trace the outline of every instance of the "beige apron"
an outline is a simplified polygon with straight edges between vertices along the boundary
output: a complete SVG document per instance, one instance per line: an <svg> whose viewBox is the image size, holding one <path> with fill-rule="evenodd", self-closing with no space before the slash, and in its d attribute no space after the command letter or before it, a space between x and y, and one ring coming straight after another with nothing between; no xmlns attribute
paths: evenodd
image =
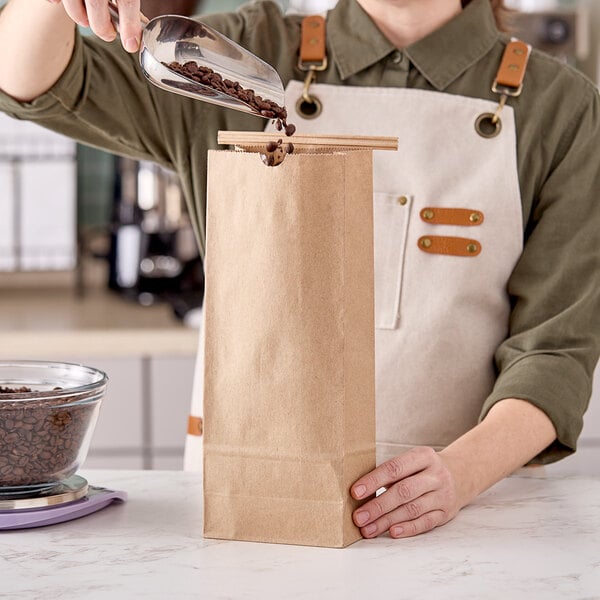
<svg viewBox="0 0 600 600"><path fill-rule="evenodd" d="M285 93L290 122L296 124L300 133L320 133L399 136L399 153L375 152L374 163L375 286L377 446L378 464L417 444L443 448L474 426L495 379L493 354L508 332L509 306L506 285L522 249L522 218L516 156L516 135L512 108L504 107L501 133L493 138L482 138L473 127L479 114L495 111L498 103L437 92L408 89L313 85L310 92L321 100L324 109L318 119L306 120L293 110L303 90L303 82L291 81ZM187 436L185 469L201 469L201 437ZM201 343L192 410L192 415L202 415L202 347ZM459 254L437 254L438 248Z"/></svg>

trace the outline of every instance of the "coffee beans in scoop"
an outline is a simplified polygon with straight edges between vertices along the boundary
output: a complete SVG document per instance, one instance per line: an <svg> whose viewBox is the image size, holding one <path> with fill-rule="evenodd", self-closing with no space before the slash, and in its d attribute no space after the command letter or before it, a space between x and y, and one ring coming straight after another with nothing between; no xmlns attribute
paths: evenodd
<svg viewBox="0 0 600 600"><path fill-rule="evenodd" d="M296 126L287 122L287 110L271 100L264 99L252 90L243 88L240 83L223 78L220 74L208 67L200 65L193 61L182 63L174 61L169 63L161 63L166 67L185 77L243 102L263 117L273 119L277 131L283 131L288 138L296 132ZM269 142L260 157L267 166L275 166L282 163L286 154L291 154L294 150L294 146L290 143L284 145L282 139L275 142Z"/></svg>
<svg viewBox="0 0 600 600"><path fill-rule="evenodd" d="M295 134L296 128L293 124L287 124L287 110L271 100L262 98L251 89L244 89L240 83L223 78L220 74L208 67L200 65L193 61L189 61L183 64L176 61L161 64L187 78L212 88L245 103L261 116L275 120L275 125L278 131L285 131L286 137Z"/></svg>

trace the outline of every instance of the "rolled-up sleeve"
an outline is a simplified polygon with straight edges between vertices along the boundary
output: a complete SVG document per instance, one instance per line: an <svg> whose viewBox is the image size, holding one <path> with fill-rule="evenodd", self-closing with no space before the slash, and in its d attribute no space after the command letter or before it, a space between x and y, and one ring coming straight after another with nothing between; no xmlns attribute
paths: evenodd
<svg viewBox="0 0 600 600"><path fill-rule="evenodd" d="M108 44L94 38L84 39L77 33L73 53L65 72L51 89L31 102L21 103L4 94L0 94L0 110L18 119L30 120L86 144L124 155L153 160L167 166L173 166L175 147L175 136L166 134L168 123L162 112L163 106L168 115L175 114L179 105L183 106L184 102L168 98L170 110L166 110L166 92L148 85L137 63L137 57L124 52L118 43Z"/></svg>
<svg viewBox="0 0 600 600"><path fill-rule="evenodd" d="M482 419L495 403L505 398L517 398L529 401L545 412L552 421L557 431L557 440L533 461L539 463L553 462L575 451L577 440L583 426L583 416L590 400L593 374L600 350L600 104L597 91L589 85L563 134L552 170L542 186L526 229L524 251L510 279L508 290L512 303L509 338L499 347L495 357L499 374L494 389L483 406Z"/></svg>

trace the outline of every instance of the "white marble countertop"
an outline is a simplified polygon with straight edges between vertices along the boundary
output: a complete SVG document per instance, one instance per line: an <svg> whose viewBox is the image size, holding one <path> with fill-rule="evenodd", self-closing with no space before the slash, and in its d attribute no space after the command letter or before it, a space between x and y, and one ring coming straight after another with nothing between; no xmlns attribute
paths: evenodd
<svg viewBox="0 0 600 600"><path fill-rule="evenodd" d="M91 484L126 490L130 500L68 523L43 528L0 533L0 597L7 600L134 599L271 599L349 600L379 597L389 599L531 600L550 599L588 600L600 598L600 479L587 477L514 476L496 485L444 527L415 538L394 541L388 537L361 541L343 550L208 540L202 539L202 508L200 476L181 472L82 471Z"/></svg>

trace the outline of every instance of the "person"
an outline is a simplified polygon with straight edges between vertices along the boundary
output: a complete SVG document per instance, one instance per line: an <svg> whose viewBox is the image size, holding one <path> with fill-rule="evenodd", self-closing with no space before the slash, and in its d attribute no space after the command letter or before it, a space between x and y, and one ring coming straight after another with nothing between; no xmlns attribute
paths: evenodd
<svg viewBox="0 0 600 600"><path fill-rule="evenodd" d="M529 55L521 91L503 100L491 89L510 37L498 29L505 9L501 0L342 0L327 14L327 66L310 89L323 108L317 118L307 119L295 109L305 74L297 69L301 16L282 14L278 5L270 1L249 3L237 12L206 17L204 21L275 66L287 87L286 105L299 131L399 136L401 151L375 158L376 364L378 466L351 486L354 498L368 498L383 486L385 492L361 505L352 516L366 538L389 532L394 539L415 535L447 523L479 494L523 465L552 463L574 452L588 401L600 346L600 295L598 230L600 226L600 104L595 86L575 70L535 50ZM179 172L202 249L204 245L206 150L216 146L217 129L262 129L261 119L155 89L144 80L134 55L141 42L137 0L120 0L120 45L104 4L95 0L10 0L0 16L0 110L113 152L155 161ZM82 39L73 24L90 25L100 39ZM488 120L488 130L482 130L480 116Z"/></svg>

